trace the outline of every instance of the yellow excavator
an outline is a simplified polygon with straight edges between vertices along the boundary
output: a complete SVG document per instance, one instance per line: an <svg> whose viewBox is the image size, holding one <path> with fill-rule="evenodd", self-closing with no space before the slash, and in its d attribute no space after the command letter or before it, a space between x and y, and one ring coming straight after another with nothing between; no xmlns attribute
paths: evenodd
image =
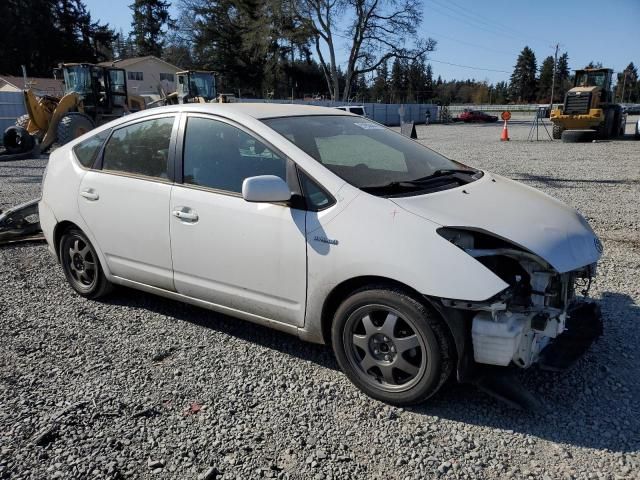
<svg viewBox="0 0 640 480"><path fill-rule="evenodd" d="M36 148L40 152L44 152L55 143L62 145L76 138L97 126L128 113L145 109L144 98L127 94L126 71L118 68L100 66L86 63L60 64L53 74L64 76L65 93L61 98L50 96L37 96L32 89L24 90L24 98L27 114L18 118L16 125L6 129L3 138L4 146L7 154L23 154L31 152Z"/></svg>
<svg viewBox="0 0 640 480"><path fill-rule="evenodd" d="M606 68L588 68L581 70L576 70L574 86L566 94L563 105L551 111L550 120L553 125L553 138L565 141L587 141L595 138L604 139L614 138L624 134L626 123L626 116L621 105L613 103L612 78L614 70Z"/></svg>

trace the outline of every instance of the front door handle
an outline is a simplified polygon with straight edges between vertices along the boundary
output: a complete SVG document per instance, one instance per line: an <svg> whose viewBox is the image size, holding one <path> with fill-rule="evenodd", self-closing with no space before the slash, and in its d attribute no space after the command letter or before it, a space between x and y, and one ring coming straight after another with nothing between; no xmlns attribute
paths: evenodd
<svg viewBox="0 0 640 480"><path fill-rule="evenodd" d="M99 199L99 195L98 194L95 190L91 189L87 189L80 192L80 195L88 200L93 201L95 201Z"/></svg>
<svg viewBox="0 0 640 480"><path fill-rule="evenodd" d="M183 208L178 207L177 209L173 210L172 214L181 220L189 222L197 222L199 218L198 214L192 210L186 207L181 207Z"/></svg>

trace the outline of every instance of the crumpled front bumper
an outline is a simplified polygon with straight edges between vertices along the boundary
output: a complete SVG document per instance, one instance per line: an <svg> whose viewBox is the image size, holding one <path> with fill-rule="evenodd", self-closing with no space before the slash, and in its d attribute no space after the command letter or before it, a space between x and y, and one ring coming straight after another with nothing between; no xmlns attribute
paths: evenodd
<svg viewBox="0 0 640 480"><path fill-rule="evenodd" d="M597 338L603 334L603 322L600 307L594 302L576 302L569 307L564 332L556 338L540 352L538 364L542 369L554 371L562 371L572 366L579 358L583 356Z"/></svg>
<svg viewBox="0 0 640 480"><path fill-rule="evenodd" d="M23 203L4 212L0 212L0 244L5 244L23 241L40 240L44 239L40 225L38 206L40 199L36 199Z"/></svg>

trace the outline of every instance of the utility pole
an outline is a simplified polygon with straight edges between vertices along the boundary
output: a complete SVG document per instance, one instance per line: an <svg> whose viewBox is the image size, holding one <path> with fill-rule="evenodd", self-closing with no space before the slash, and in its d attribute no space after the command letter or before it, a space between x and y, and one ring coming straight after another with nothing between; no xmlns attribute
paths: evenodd
<svg viewBox="0 0 640 480"><path fill-rule="evenodd" d="M551 94L549 112L550 110L550 113L553 108L554 94L555 86L555 82L557 73L557 69L558 53L559 46L558 42L555 46L555 50L554 63L552 81Z"/></svg>

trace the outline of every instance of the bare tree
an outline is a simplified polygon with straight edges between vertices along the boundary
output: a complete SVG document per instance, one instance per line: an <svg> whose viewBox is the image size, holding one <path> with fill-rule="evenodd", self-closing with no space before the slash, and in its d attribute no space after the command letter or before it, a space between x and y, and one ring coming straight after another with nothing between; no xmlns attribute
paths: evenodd
<svg viewBox="0 0 640 480"><path fill-rule="evenodd" d="M358 76L375 70L384 62L393 58L416 59L435 49L436 41L432 39L417 38L417 28L422 22L421 4L420 0L292 0L293 11L298 18L309 30L313 37L318 58L323 69L329 90L334 100L339 100L339 74L336 58L336 37L342 38L346 41L349 54L346 66L344 88L342 98L348 100L352 84ZM346 14L351 19L347 30L338 34L336 22L342 20ZM328 52L328 62L323 53L323 46Z"/></svg>

